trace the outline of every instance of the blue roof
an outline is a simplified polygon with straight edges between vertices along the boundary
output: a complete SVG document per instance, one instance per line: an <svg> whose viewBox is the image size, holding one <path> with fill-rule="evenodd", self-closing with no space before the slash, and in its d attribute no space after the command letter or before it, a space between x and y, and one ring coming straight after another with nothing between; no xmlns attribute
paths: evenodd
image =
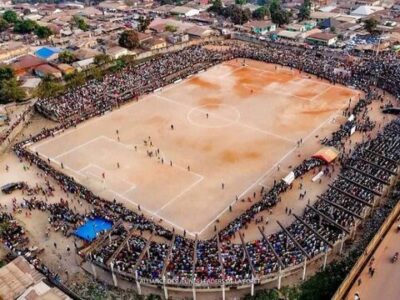
<svg viewBox="0 0 400 300"><path fill-rule="evenodd" d="M100 218L96 218L88 220L84 225L83 225L76 230L75 229L74 235L82 239L90 242L96 238L98 233L109 230L112 228L112 223L104 219Z"/></svg>
<svg viewBox="0 0 400 300"><path fill-rule="evenodd" d="M48 47L43 47L39 49L35 52L35 55L43 59L47 59L53 55L54 54L60 52L60 50L56 48Z"/></svg>

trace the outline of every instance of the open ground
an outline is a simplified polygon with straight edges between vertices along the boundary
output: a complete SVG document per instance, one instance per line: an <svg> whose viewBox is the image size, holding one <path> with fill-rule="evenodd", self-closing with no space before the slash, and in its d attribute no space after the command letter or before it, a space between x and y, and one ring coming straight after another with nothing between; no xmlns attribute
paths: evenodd
<svg viewBox="0 0 400 300"><path fill-rule="evenodd" d="M238 199L258 197L261 186L270 187L273 175L281 164L297 163L305 159L297 157L297 142L302 139L303 145L318 150L317 136L322 137L336 129L342 121L341 112L349 103L350 98L354 99L359 96L358 91L341 86L335 86L294 70L254 61L235 60L215 66L195 76L176 83L105 115L91 120L29 147L61 168L62 163L64 172L106 199L120 201L137 211L139 205L142 212L192 235L203 235L211 230L215 221L221 217Z"/></svg>

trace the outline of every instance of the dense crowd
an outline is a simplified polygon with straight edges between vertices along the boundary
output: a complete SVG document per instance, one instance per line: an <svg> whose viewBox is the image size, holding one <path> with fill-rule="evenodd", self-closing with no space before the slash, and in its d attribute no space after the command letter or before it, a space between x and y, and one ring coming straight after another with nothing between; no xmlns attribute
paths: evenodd
<svg viewBox="0 0 400 300"><path fill-rule="evenodd" d="M162 282L162 274L176 283L189 282L193 279L200 281L223 279L229 282L235 282L250 279L252 275L251 265L257 275L265 275L278 270L278 262L267 242L262 239L249 242L245 244L251 260L250 265L242 245L230 242L222 233L220 247L216 238L208 241L200 241L196 244L191 240L167 231L157 230L134 213L127 214L122 206L114 202L104 202L100 199L92 200L95 208L85 216L74 213L69 209L67 202L55 204L50 204L32 199L23 203L22 208L47 210L51 213L50 221L51 225L74 229L87 218L99 216L105 217L116 223L122 215L125 221L135 224L139 231L154 230L156 234L166 238L166 243L151 242L142 260L138 263L139 256L145 248L145 239L139 234L130 236L127 243L120 250L116 256L112 257L123 241L127 240L128 232L124 227L119 225L113 229L110 239L105 239L102 246L91 253L91 259L104 266L110 266L111 261L116 271L131 274L137 270L139 277ZM318 211L336 221L339 225L349 229L355 224L355 216L363 217L364 211L374 202L374 193L381 193L384 185L389 183L390 177L395 173L400 156L400 120L389 124L378 137L357 147L350 158L344 160L341 174L327 191L321 195L320 200L314 206ZM285 267L295 266L304 260L304 256L301 251L284 232L280 231L267 237L269 242L277 253ZM301 222L296 220L287 229L312 258L325 251L328 246L315 233L311 231ZM302 219L324 238L331 243L338 241L344 234L342 230L322 217L311 209L306 209ZM315 165L310 159L294 170L298 176ZM274 190L277 198L279 194L278 186L283 186L278 183ZM171 243L172 249L170 256L167 255ZM97 206L96 201L102 204Z"/></svg>
<svg viewBox="0 0 400 300"><path fill-rule="evenodd" d="M296 46L287 44L269 43L264 45L246 44L234 41L224 41L219 45L228 47L218 51L209 49L200 45L192 46L176 52L170 53L154 58L135 66L128 66L118 72L109 74L100 80L90 80L84 85L70 90L66 93L52 99L39 99L35 105L38 111L55 120L63 121L109 110L137 97L150 92L208 67L229 59L240 58L248 58L271 63L275 63L301 70L332 82L352 86L367 92L371 86L376 86L385 90L396 96L400 96L400 74L399 59L393 54L388 53L378 57L345 55L341 52L326 49L307 46Z"/></svg>
<svg viewBox="0 0 400 300"><path fill-rule="evenodd" d="M277 271L279 264L276 253L284 267L296 266L305 259L302 251L283 230L266 237L268 241L261 239L241 244L232 243L231 239L241 228L254 221L257 214L274 206L280 200L280 195L290 187L284 180L276 182L270 190L264 192L261 199L223 229L212 240L195 242L162 227L140 214L131 211L115 201L110 202L98 197L73 179L56 170L36 153L31 153L24 148L26 144L38 141L105 111L127 100L152 91L178 79L222 61L235 58L247 58L280 64L313 74L330 81L353 86L364 91L366 95L352 107L343 113L348 117L355 116L323 143L340 147L354 126L358 131L368 131L375 125L366 114L367 106L372 100L380 97L372 86L383 88L396 96L400 96L400 65L394 56L386 54L372 60L365 55L350 59L335 51L290 45L270 44L264 47L233 41L227 41L217 45L221 47L217 52L201 46L196 46L153 59L135 67L128 67L120 73L108 75L101 81L92 81L55 99L44 99L37 104L37 109L45 114L62 121L62 125L50 130L44 130L39 134L15 146L15 151L19 157L37 165L43 172L55 178L66 192L75 194L93 205L93 210L84 216L71 213L67 205L41 207L50 211L52 221L67 227L92 217L102 216L115 223L121 220L132 224L140 232L147 231L152 232L165 242L151 241L146 248L146 239L139 234L130 236L126 229L119 225L113 228L110 240L106 239L103 244L91 253L91 259L107 268L113 265L114 270L137 275L150 280L163 280L164 275L175 282L224 280L234 282L251 279L252 275L261 276ZM360 144L347 159L342 159L342 169L340 175L314 205L312 209L307 207L302 218L303 222L296 220L286 229L312 258L328 249L325 240L333 244L346 235L342 228L349 229L356 225L356 218L362 218L397 169L400 153L400 121L394 121L384 128L377 138ZM324 162L316 157L304 161L292 170L296 179L312 169L323 169ZM302 223L307 223L313 231Z"/></svg>
<svg viewBox="0 0 400 300"><path fill-rule="evenodd" d="M366 212L373 204L376 195L382 192L390 177L397 169L400 158L400 121L396 121L389 124L376 138L358 146L351 156L346 160L338 177L313 206L314 210L307 207L301 220L296 220L290 225L286 229L307 253L311 258L328 250L329 246L325 241L330 244L334 244L342 239L346 233L341 229L351 230L356 223L357 218L362 219ZM278 260L269 245L273 247L282 263L284 268L295 266L303 262L305 257L302 251L283 230L267 236L268 242L263 239L256 240L242 244L233 243L229 240L223 240L218 244L217 238L206 241L195 242L178 235L171 242L171 253L168 257L169 244L151 242L147 253L137 267L140 276L161 283L163 274L176 285L188 283L194 280L199 284L222 279L226 282L236 283L251 279L254 271L256 276L263 276L279 270ZM135 244L140 246L127 251L127 244L123 248L126 254L124 261L125 265L135 266L141 252L144 248L144 241L139 237L135 237ZM105 241L106 246L98 248L95 253L101 253L103 263L110 258L113 252L119 245L114 240L110 243ZM123 240L126 234L117 232L118 240ZM136 251L135 255L131 257L131 251ZM250 260L246 256L245 249L247 250ZM118 261L122 260L120 251ZM122 271L127 271L126 266ZM133 266L131 272L135 271Z"/></svg>
<svg viewBox="0 0 400 300"><path fill-rule="evenodd" d="M6 141L10 142L9 138L11 134L17 126L26 121L27 116L32 112L33 106L29 105L31 106L28 106L26 110L25 110L20 114L16 117L16 118L12 123L8 125L8 127L5 131L1 133L0 138L0 145L1 145Z"/></svg>
<svg viewBox="0 0 400 300"><path fill-rule="evenodd" d="M153 91L196 72L222 61L222 57L200 46L192 46L179 51L151 59L136 66L129 66L118 72L109 74L100 80L90 80L84 85L70 90L66 93L55 98L47 99L40 99L36 104L36 109L49 117L56 120L63 121L71 117L84 116L88 114L96 113L109 110L137 97Z"/></svg>

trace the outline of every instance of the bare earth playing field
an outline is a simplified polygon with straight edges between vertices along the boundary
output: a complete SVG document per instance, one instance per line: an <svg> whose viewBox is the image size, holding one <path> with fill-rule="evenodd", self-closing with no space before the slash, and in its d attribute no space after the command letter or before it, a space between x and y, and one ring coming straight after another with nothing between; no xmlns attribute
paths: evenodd
<svg viewBox="0 0 400 300"><path fill-rule="evenodd" d="M340 111L349 104L349 99L358 97L358 92L341 86L334 86L291 70L264 63L246 60L246 67L241 60L223 63L193 77L172 85L101 117L90 120L54 137L30 146L31 150L37 152L59 166L64 165L63 171L96 193L110 200L116 199L135 209L140 205L142 211L179 229L186 229L188 234L202 234L235 202L236 196L240 199L252 195L254 191L259 192L262 184L268 187L270 174L282 163L293 155L297 146L296 142L302 138L306 145L310 138L338 126L331 121L341 115Z"/></svg>

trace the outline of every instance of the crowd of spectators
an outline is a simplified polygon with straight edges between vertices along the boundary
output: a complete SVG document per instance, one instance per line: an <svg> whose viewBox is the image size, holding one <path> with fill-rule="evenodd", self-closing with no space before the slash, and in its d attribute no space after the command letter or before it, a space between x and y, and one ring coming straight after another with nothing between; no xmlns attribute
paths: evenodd
<svg viewBox="0 0 400 300"><path fill-rule="evenodd" d="M6 141L10 142L9 135L13 132L15 128L23 122L25 122L28 115L28 114L32 112L33 107L31 106L32 105L28 106L26 110L25 110L20 114L16 117L16 118L12 123L8 125L8 127L5 131L1 133L0 138L0 145L1 145Z"/></svg>
<svg viewBox="0 0 400 300"><path fill-rule="evenodd" d="M355 116L330 138L322 141L328 145L343 146L343 142L354 126L360 131L368 131L375 125L366 114L367 106L372 100L380 98L373 86L385 89L396 96L400 96L400 72L398 60L389 53L373 59L388 66L382 66L364 56L349 59L333 51L307 47L270 44L265 47L233 41L226 41L213 46L222 46L218 51L201 46L196 46L153 59L135 67L128 67L120 73L110 75L101 81L93 81L84 86L57 98L38 102L37 109L46 114L63 121L61 125L51 130L47 130L16 145L14 149L19 157L37 165L43 172L55 178L66 192L75 194L93 205L93 210L86 216L70 215L67 204L57 209L46 208L51 212L53 220L74 224L87 218L100 216L116 223L121 220L130 223L139 231L149 231L166 241L162 242L151 241L147 248L143 237L133 235L116 257L112 257L119 246L129 236L124 226L117 226L110 241L106 241L91 253L91 259L108 268L111 261L117 270L129 273L136 272L138 277L153 280L163 280L164 273L178 285L180 281L202 281L222 279L232 283L251 279L253 275L260 276L267 275L278 270L279 264L276 253L285 268L295 266L304 261L304 250L312 258L330 248L326 241L332 244L342 239L346 233L343 229L350 230L374 203L375 196L379 195L395 173L400 159L400 121L393 121L381 131L377 137L357 146L348 158L342 160L342 169L340 175L322 195L312 208L307 207L302 217L303 222L297 219L283 231L276 232L268 237L242 244L233 243L231 239L238 231L254 220L258 213L275 205L280 200L280 195L290 187L284 180L276 182L270 190L263 192L261 201L256 203L226 226L211 240L197 242L175 233L114 201L107 201L98 197L71 178L53 168L49 162L41 158L38 153L32 153L24 149L26 145L41 140L120 104L124 101L152 91L187 75L225 60L237 58L248 58L282 65L301 70L332 82L353 86L365 92L365 96L343 114ZM292 170L296 178L324 165L324 161L313 158L305 160ZM299 243L294 243L287 232ZM132 92L128 96L123 93L128 90ZM140 253L145 253L139 262Z"/></svg>

